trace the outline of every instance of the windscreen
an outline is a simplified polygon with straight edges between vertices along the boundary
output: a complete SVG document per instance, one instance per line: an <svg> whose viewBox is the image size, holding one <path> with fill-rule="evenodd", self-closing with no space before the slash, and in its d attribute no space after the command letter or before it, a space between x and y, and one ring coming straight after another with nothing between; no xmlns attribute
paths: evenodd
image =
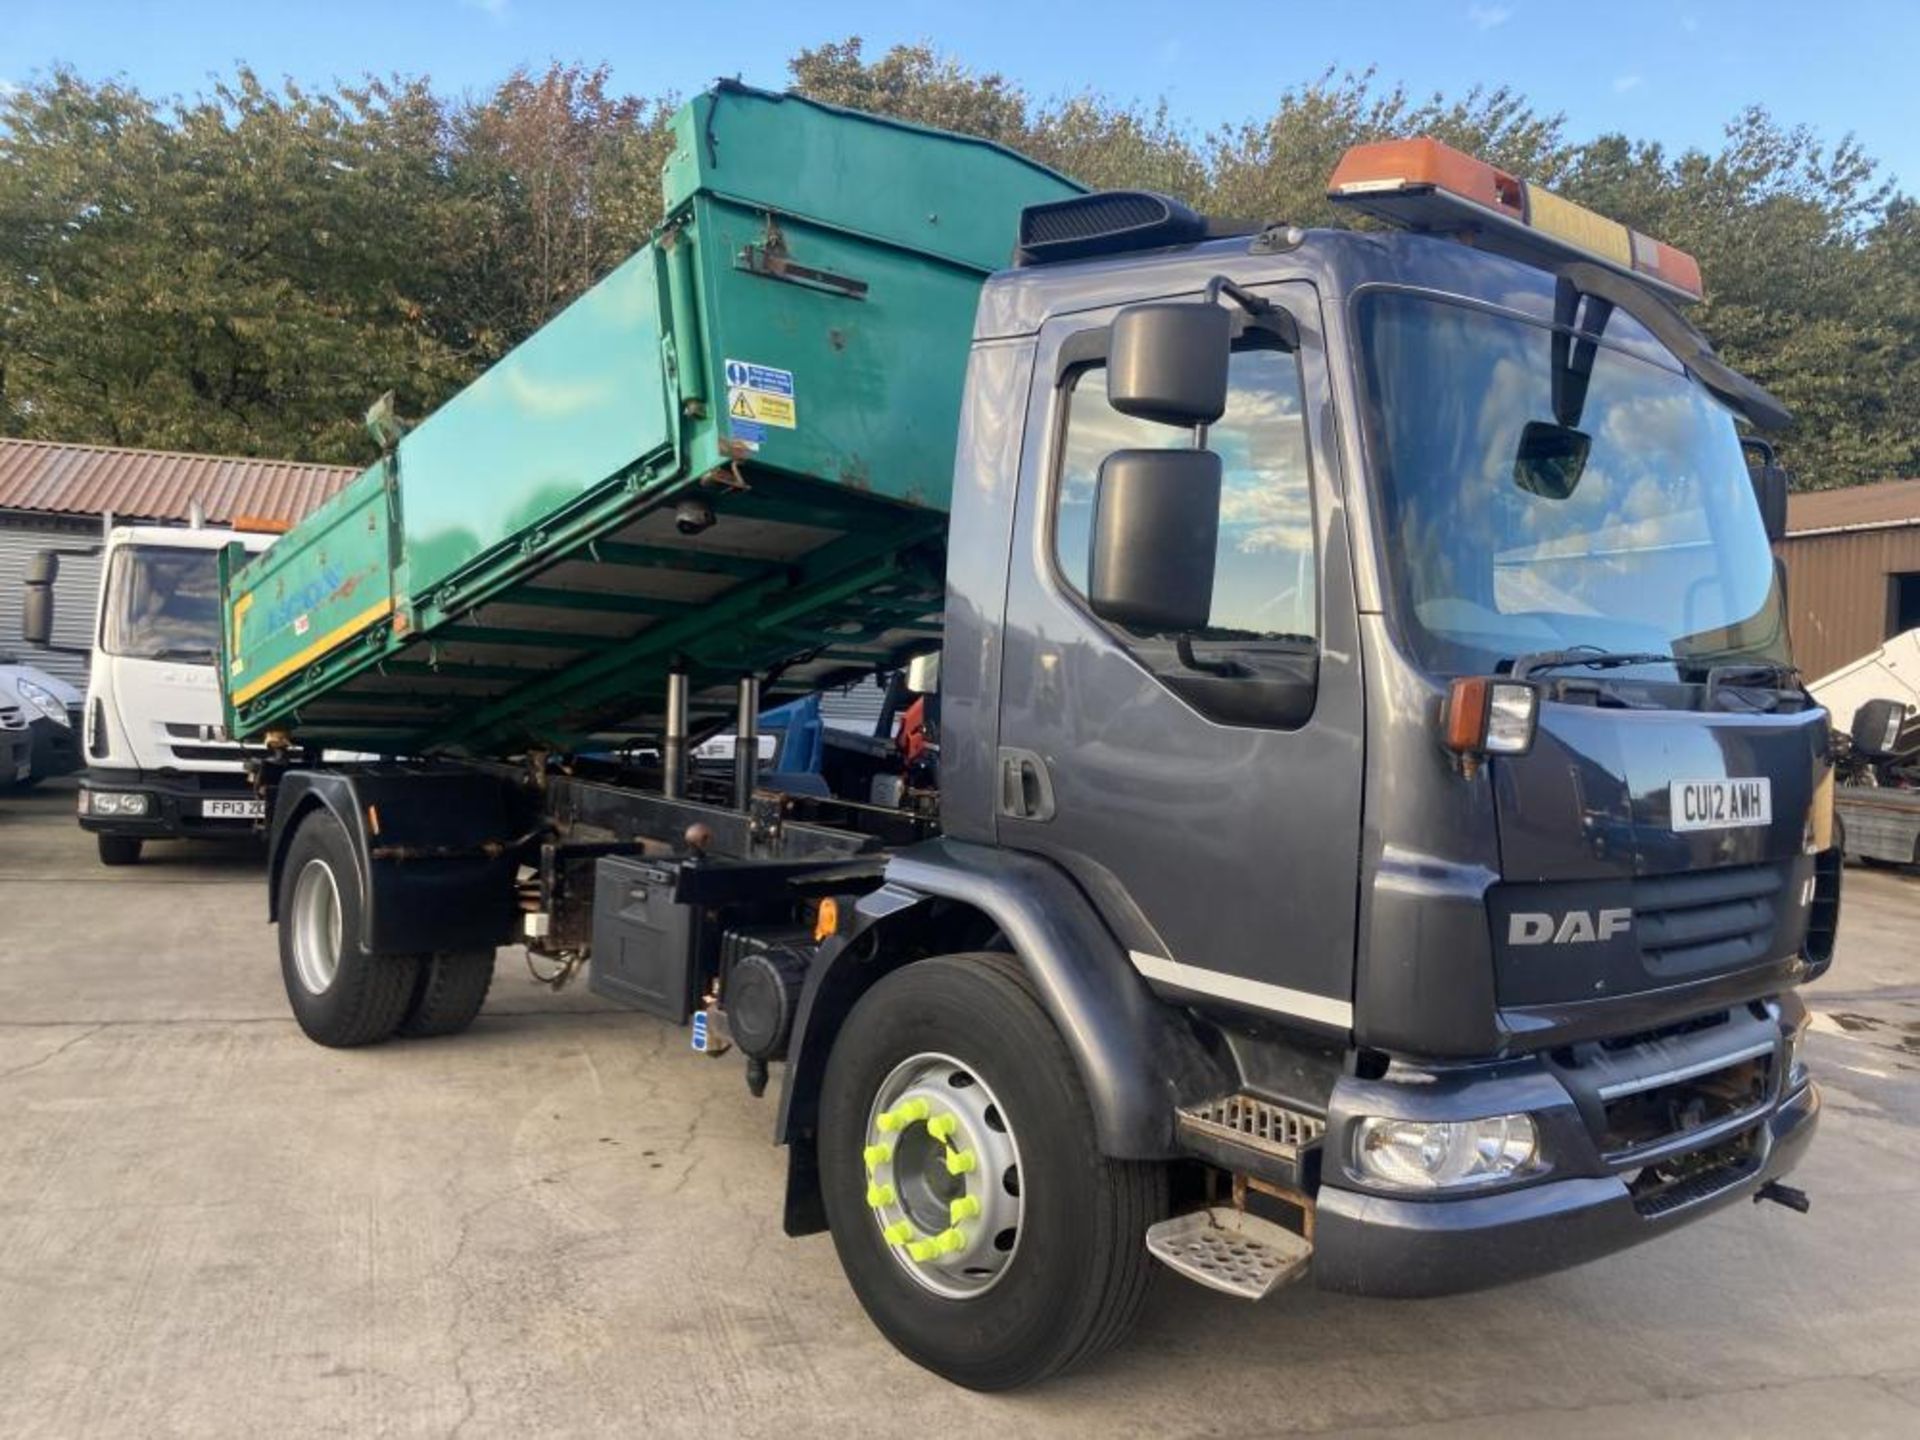
<svg viewBox="0 0 1920 1440"><path fill-rule="evenodd" d="M1651 338L1619 311L1584 357L1591 365L1570 384L1561 347L1560 405L1556 406L1554 331L1544 325L1424 295L1382 290L1363 295L1358 310L1367 385L1366 408L1400 630L1423 668L1438 674L1489 673L1522 654L1576 648L1670 654L1684 661L1787 660L1785 624L1772 559L1731 414L1679 369L1646 358ZM1634 353L1612 342L1631 337Z"/></svg>
<svg viewBox="0 0 1920 1440"><path fill-rule="evenodd" d="M113 553L107 590L106 612L102 618L103 647L109 653L123 657L213 663L219 642L219 588L216 550L177 547L123 546Z"/></svg>

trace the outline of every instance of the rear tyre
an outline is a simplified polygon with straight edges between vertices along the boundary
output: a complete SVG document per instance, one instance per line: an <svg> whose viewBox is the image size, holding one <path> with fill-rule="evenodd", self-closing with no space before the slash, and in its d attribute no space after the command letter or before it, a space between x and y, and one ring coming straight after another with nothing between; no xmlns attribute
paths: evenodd
<svg viewBox="0 0 1920 1440"><path fill-rule="evenodd" d="M992 1391L1028 1384L1084 1362L1118 1342L1138 1315L1152 1271L1143 1233L1166 1212L1166 1171L1158 1164L1115 1161L1101 1154L1078 1068L1015 958L982 952L917 962L879 981L857 1004L835 1042L824 1078L818 1145L824 1205L839 1258L869 1318L907 1358L964 1387Z"/></svg>
<svg viewBox="0 0 1920 1440"><path fill-rule="evenodd" d="M468 1028L482 1008L492 980L495 966L494 950L442 952L423 957L409 1005L397 1028L398 1035L414 1038L428 1038L456 1034Z"/></svg>
<svg viewBox="0 0 1920 1440"><path fill-rule="evenodd" d="M141 838L136 836L103 834L96 834L98 853L101 863L110 866L127 866L137 864L141 856L143 843Z"/></svg>
<svg viewBox="0 0 1920 1440"><path fill-rule="evenodd" d="M299 824L289 846L280 879L278 936L284 983L294 1015L304 1033L319 1044L339 1048L363 1045L390 1037L406 1013L422 968L418 955L370 955L359 942L364 904L352 849L337 820L325 809L314 809Z"/></svg>

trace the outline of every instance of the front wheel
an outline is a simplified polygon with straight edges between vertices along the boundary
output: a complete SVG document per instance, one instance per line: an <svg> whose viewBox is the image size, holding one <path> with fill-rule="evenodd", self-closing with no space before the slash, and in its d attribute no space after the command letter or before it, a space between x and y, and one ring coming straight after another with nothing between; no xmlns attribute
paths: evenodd
<svg viewBox="0 0 1920 1440"><path fill-rule="evenodd" d="M360 943L363 897L352 848L338 821L324 808L307 813L289 844L280 880L278 934L284 984L296 1019L307 1037L328 1047L352 1047L387 1039L401 1022L414 995L420 962L416 955L371 955Z"/></svg>
<svg viewBox="0 0 1920 1440"><path fill-rule="evenodd" d="M142 837L99 833L96 837L99 859L104 865L117 867L137 864L142 854Z"/></svg>
<svg viewBox="0 0 1920 1440"><path fill-rule="evenodd" d="M979 1390L1003 1390L1034 1382L1093 1357L1119 1340L1138 1314L1151 1272L1143 1234L1166 1210L1166 1178L1162 1165L1110 1160L1099 1152L1092 1113L1074 1061L1014 957L984 952L916 962L878 982L849 1015L827 1062L818 1139L824 1204L839 1257L864 1308L886 1337L909 1358L956 1383Z"/></svg>

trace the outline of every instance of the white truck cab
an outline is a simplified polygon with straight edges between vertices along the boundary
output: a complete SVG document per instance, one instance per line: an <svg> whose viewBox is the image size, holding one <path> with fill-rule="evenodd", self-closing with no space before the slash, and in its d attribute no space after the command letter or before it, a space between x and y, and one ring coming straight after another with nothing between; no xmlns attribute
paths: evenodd
<svg viewBox="0 0 1920 1440"><path fill-rule="evenodd" d="M78 816L81 826L97 835L101 860L108 865L135 864L147 839L250 837L264 811L242 771L249 749L225 738L215 667L220 645L218 552L236 541L253 554L268 548L276 535L221 527L125 526L107 532L84 725L85 770L79 783Z"/></svg>

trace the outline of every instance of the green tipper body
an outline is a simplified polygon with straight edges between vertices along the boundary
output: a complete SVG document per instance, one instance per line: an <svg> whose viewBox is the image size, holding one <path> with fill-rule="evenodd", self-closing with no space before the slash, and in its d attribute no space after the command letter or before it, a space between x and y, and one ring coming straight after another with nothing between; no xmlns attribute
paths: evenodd
<svg viewBox="0 0 1920 1440"><path fill-rule="evenodd" d="M253 562L228 551L223 689L231 734L247 739L283 727L300 742L390 754L501 753L609 742L651 728L670 667L689 671L696 706L722 710L738 675L780 669L772 693L795 693L856 676L936 633L954 443L975 304L983 277L1008 261L1022 207L1079 192L1072 182L999 146L730 85L694 98L673 120L674 148L664 171L666 217L650 243L401 439L393 452Z"/></svg>

